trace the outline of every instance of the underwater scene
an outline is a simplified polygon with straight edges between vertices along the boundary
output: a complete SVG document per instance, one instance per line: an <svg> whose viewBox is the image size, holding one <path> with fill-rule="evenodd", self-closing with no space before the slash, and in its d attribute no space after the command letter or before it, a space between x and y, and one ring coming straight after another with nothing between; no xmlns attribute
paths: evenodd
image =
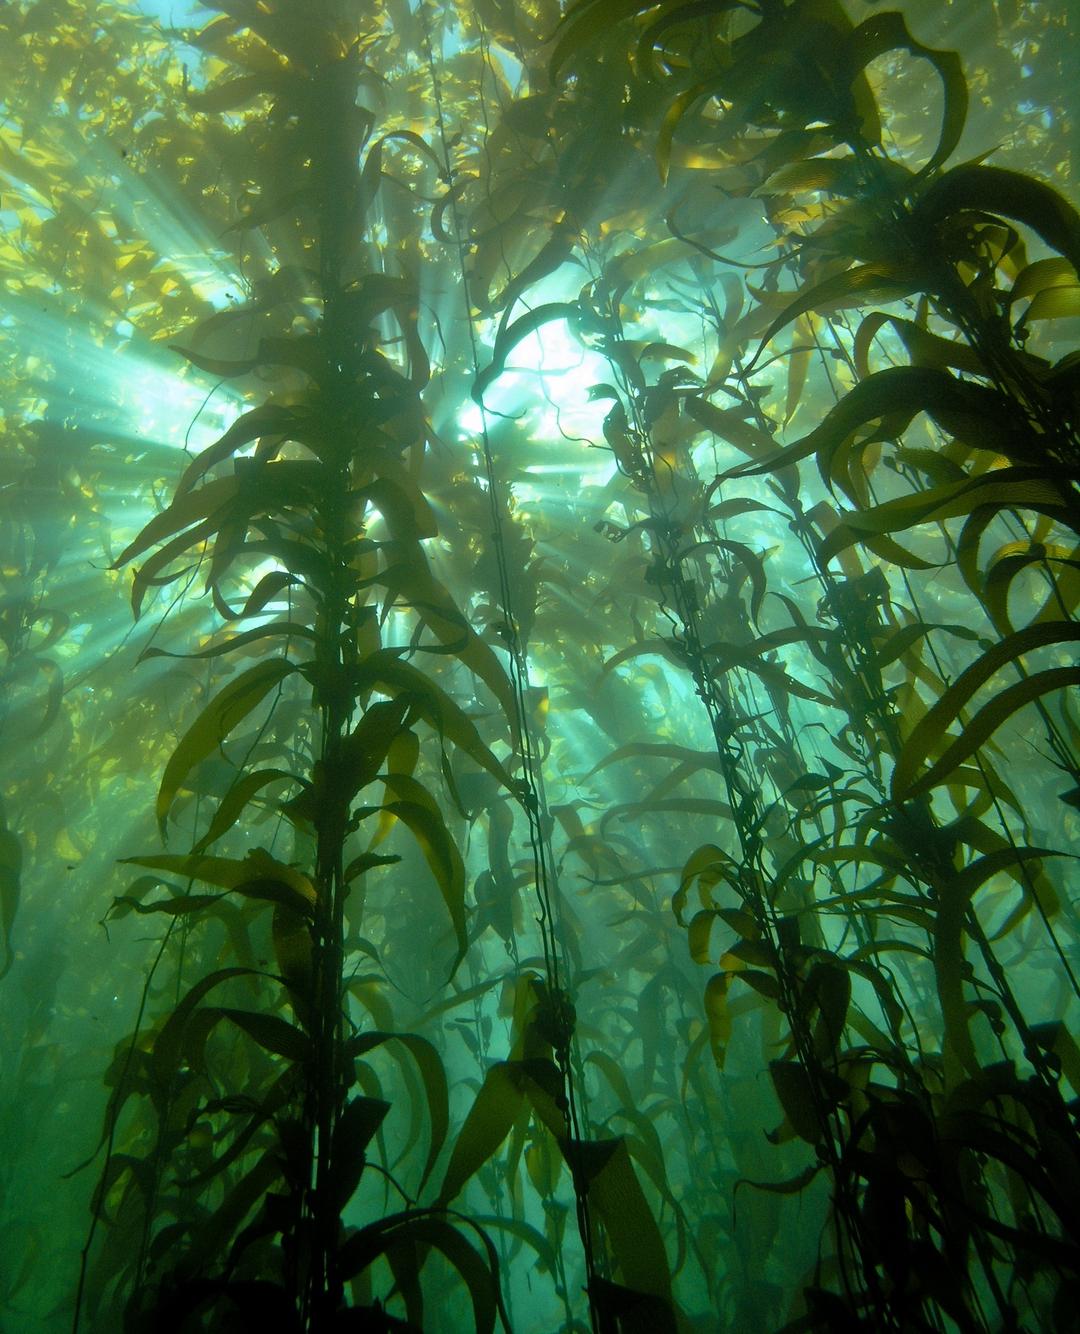
<svg viewBox="0 0 1080 1334"><path fill-rule="evenodd" d="M0 1323L5 1334L390 1334L777 1334L781 1331L1080 1332L1080 848L1080 10L1063 0L6 0L0 10Z"/></svg>

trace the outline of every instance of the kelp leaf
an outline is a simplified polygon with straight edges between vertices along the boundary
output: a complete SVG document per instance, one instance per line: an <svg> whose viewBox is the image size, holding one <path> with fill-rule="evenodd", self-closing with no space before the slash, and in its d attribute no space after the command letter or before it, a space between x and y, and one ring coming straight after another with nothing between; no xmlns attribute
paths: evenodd
<svg viewBox="0 0 1080 1334"><path fill-rule="evenodd" d="M737 1192L740 1186L745 1186L768 1193L791 1195L799 1194L815 1179L822 1169L822 1163L813 1163L795 1176L779 1182L759 1181L741 1177L735 1184L734 1191Z"/></svg>
<svg viewBox="0 0 1080 1334"><path fill-rule="evenodd" d="M359 1096L352 1099L345 1107L333 1133L330 1159L334 1198L338 1212L345 1208L359 1184L366 1161L366 1150L390 1109L390 1103L381 1099Z"/></svg>
<svg viewBox="0 0 1080 1334"><path fill-rule="evenodd" d="M381 1031L362 1033L349 1041L347 1049L351 1057L361 1056L387 1042L399 1043L408 1051L415 1063L424 1087L429 1117L430 1147L418 1188L418 1192L423 1189L444 1145L449 1126L449 1098L445 1070L439 1053L430 1041L416 1034Z"/></svg>
<svg viewBox="0 0 1080 1334"><path fill-rule="evenodd" d="M713 844L705 844L698 848L688 859L683 868L678 889L673 898L672 907L679 924L685 926L682 915L690 885L696 880L705 892L723 880L736 889L739 885L740 871L739 866L729 854Z"/></svg>
<svg viewBox="0 0 1080 1334"><path fill-rule="evenodd" d="M267 1051L295 1062L306 1061L311 1053L310 1041L303 1031L272 1014L228 1008L207 1012L217 1014L230 1021L251 1037Z"/></svg>
<svg viewBox="0 0 1080 1334"><path fill-rule="evenodd" d="M352 682L358 690L388 686L393 690L407 692L423 718L443 737L447 737L511 791L515 790L514 781L505 767L483 742L474 723L449 694L423 672L402 660L397 650L383 649L371 654L352 672Z"/></svg>
<svg viewBox="0 0 1080 1334"><path fill-rule="evenodd" d="M706 399L697 397L688 397L682 402L685 413L714 434L734 445L753 459L770 458L776 451L777 445L772 436L746 421L740 413L733 409L721 409ZM757 502L742 502L747 505L759 508L770 508Z"/></svg>
<svg viewBox="0 0 1080 1334"><path fill-rule="evenodd" d="M121 859L121 864L131 864L206 883L253 897L280 903L307 918L311 917L316 895L311 880L292 867L278 861L261 849L256 849L242 860L208 856L195 852L188 854L164 854Z"/></svg>
<svg viewBox="0 0 1080 1334"><path fill-rule="evenodd" d="M270 783L286 780L296 783L301 782L297 775L278 769L265 769L246 774L235 782L222 800L205 834L192 848L192 854L199 854L234 826L254 796Z"/></svg>
<svg viewBox="0 0 1080 1334"><path fill-rule="evenodd" d="M176 497L171 505L154 517L111 565L110 569L118 569L165 538L190 527L198 521L217 514L237 495L241 484L241 479L237 474L213 480L195 492Z"/></svg>
<svg viewBox="0 0 1080 1334"><path fill-rule="evenodd" d="M264 639L272 638L299 639L311 641L317 637L310 627L298 622L274 622L238 633L229 635L203 649L188 653L170 651L154 646L149 646L140 654L139 662L161 657L189 660L207 660L228 654ZM147 566L138 573L142 576Z"/></svg>
<svg viewBox="0 0 1080 1334"><path fill-rule="evenodd" d="M787 1060L774 1060L769 1063L770 1074L777 1096L786 1119L797 1136L813 1146L821 1140L825 1132L808 1075L800 1062Z"/></svg>
<svg viewBox="0 0 1080 1334"><path fill-rule="evenodd" d="M358 724L342 741L339 758L334 770L327 775L331 796L347 807L358 793L376 778L396 737L406 729L411 702L408 695L369 704Z"/></svg>
<svg viewBox="0 0 1080 1334"><path fill-rule="evenodd" d="M444 1208L456 1197L469 1179L494 1154L505 1139L525 1105L525 1095L509 1062L499 1062L490 1068L454 1144L438 1199L438 1207Z"/></svg>
<svg viewBox="0 0 1080 1334"><path fill-rule="evenodd" d="M168 761L159 790L156 805L156 814L162 838L166 839L166 820L179 788L195 766L218 748L231 732L267 695L296 669L288 659L273 659L258 664L232 679L203 711L185 734Z"/></svg>
<svg viewBox="0 0 1080 1334"><path fill-rule="evenodd" d="M659 1299L671 1311L671 1279L663 1239L635 1173L625 1140L618 1139L607 1141L573 1141L564 1152L572 1170L586 1185L590 1207L595 1209L602 1222L623 1283L635 1291ZM673 1317L669 1329L675 1328Z"/></svg>
<svg viewBox="0 0 1080 1334"><path fill-rule="evenodd" d="M573 327L582 314L581 308L575 304L559 302L541 305L522 316L512 324L500 330L493 349L491 363L476 376L471 392L471 397L482 409L484 394L489 387L504 371L507 359L517 344L553 320L567 320Z"/></svg>
<svg viewBox="0 0 1080 1334"><path fill-rule="evenodd" d="M1061 487L1032 473L1028 468L994 469L960 483L938 487L898 498L864 511L851 512L823 539L819 555L823 566L840 553L857 542L924 524L970 514L981 507L992 506L997 509L1030 507L1042 511L1058 512L1066 499Z"/></svg>
<svg viewBox="0 0 1080 1334"><path fill-rule="evenodd" d="M580 0L563 17L559 36L549 62L549 76L553 85L557 83L562 68L568 60L577 55L592 40L623 19L655 7L649 0Z"/></svg>
<svg viewBox="0 0 1080 1334"><path fill-rule="evenodd" d="M732 1031L732 1022L727 1005L727 996L730 977L729 973L717 973L712 976L706 986L704 996L704 1004L708 1027L708 1038L711 1052L718 1070L723 1070L727 1045L730 1040Z"/></svg>
<svg viewBox="0 0 1080 1334"><path fill-rule="evenodd" d="M388 788L395 793L407 793L410 799L393 801L383 806L386 813L401 820L412 832L437 882L452 923L457 944L457 950L450 971L451 977L464 956L468 944L464 901L465 885L464 865L456 844L447 829L441 813L424 788L414 780L401 775L389 774L385 780Z"/></svg>
<svg viewBox="0 0 1080 1334"><path fill-rule="evenodd" d="M856 67L861 71L874 59L895 50L905 50L928 61L935 69L942 80L944 99L942 122L938 143L933 153L918 173L920 177L927 177L946 161L960 142L968 113L968 89L960 56L954 51L931 49L912 38L902 13L890 11L871 16L859 24L852 35L852 51Z"/></svg>
<svg viewBox="0 0 1080 1334"><path fill-rule="evenodd" d="M1019 221L1032 228L1049 247L1067 258L1080 274L1080 214L1052 187L1026 174L995 166L969 164L956 167L940 176L918 200L913 211L913 221L930 228L959 211L974 210Z"/></svg>
<svg viewBox="0 0 1080 1334"><path fill-rule="evenodd" d="M904 267L878 262L856 266L800 292L769 325L763 336L758 350L744 369L744 374L750 375L766 347L781 330L800 316L812 311L824 314L854 306L862 306L873 301L895 301L919 289L919 279Z"/></svg>
<svg viewBox="0 0 1080 1334"><path fill-rule="evenodd" d="M954 722L978 688L999 671L1026 653L1049 645L1080 642L1080 626L1060 621L1032 625L1001 640L966 669L916 724L903 745L892 776L893 800L901 801L935 786L986 740L1017 708L1051 689L1061 688L1080 676L1080 668L1053 669L1023 680L1005 690L966 724L963 737L953 743L944 755L916 782L917 771L946 736L948 727Z"/></svg>
<svg viewBox="0 0 1080 1334"><path fill-rule="evenodd" d="M920 795L944 781L952 771L979 748L1014 713L1024 705L1052 691L1069 688L1080 684L1080 667L1050 669L1037 673L1003 691L965 724L963 733L921 777L900 787L894 787L895 800L904 800Z"/></svg>

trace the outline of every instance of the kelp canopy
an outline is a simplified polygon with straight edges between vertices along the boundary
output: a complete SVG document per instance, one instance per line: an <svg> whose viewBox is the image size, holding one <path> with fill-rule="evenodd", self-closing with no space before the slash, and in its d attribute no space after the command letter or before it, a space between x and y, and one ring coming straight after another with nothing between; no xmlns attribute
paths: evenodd
<svg viewBox="0 0 1080 1334"><path fill-rule="evenodd" d="M1080 1329L1080 1065L1075 898L1080 756L1080 226L1075 179L1080 51L1065 3L819 0L497 0L436 6L411 0L237 0L194 6L91 0L14 0L0 7L0 381L0 795L1 1318L5 1331L319 1331L1023 1331Z"/></svg>

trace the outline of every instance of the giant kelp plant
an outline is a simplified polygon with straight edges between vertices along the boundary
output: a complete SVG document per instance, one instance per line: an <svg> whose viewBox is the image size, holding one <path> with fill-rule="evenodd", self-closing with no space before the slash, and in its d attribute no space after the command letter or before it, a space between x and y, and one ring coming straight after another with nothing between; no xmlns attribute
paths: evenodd
<svg viewBox="0 0 1080 1334"><path fill-rule="evenodd" d="M409 0L234 0L183 7L101 0L19 0L0 9L3 431L0 920L4 998L3 1322L13 1330L594 1330L1069 1330L1080 1322L1077 933L1072 902L1080 780L1076 609L1080 602L1080 216L1074 207L1076 38L1064 4L598 0L434 6Z"/></svg>

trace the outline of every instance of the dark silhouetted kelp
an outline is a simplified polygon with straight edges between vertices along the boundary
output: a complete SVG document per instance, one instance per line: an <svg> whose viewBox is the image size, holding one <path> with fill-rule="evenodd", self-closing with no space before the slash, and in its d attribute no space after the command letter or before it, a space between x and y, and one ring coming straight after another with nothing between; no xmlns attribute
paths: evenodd
<svg viewBox="0 0 1080 1334"><path fill-rule="evenodd" d="M0 9L3 451L0 559L0 936L5 1330L562 1331L1075 1330L1080 1288L1075 846L1079 813L1080 217L1073 204L1075 33L1060 6L798 0L363 5L353 0L218 0L181 13L105 0L19 0Z"/></svg>

